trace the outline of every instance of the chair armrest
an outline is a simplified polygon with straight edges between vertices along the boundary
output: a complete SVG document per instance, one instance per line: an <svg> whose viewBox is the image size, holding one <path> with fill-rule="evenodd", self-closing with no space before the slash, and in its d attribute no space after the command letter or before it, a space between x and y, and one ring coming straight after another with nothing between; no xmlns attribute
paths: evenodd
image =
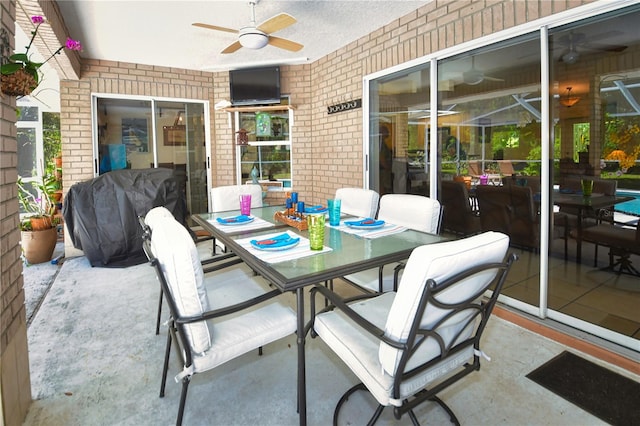
<svg viewBox="0 0 640 426"><path fill-rule="evenodd" d="M205 312L201 315L188 317L180 317L173 320L178 324L187 324L225 316L233 313L238 312L261 303L282 294L282 291L276 289L253 298L239 303L214 310Z"/></svg>
<svg viewBox="0 0 640 426"><path fill-rule="evenodd" d="M349 301L371 298L379 295L364 295L346 299L341 298L338 294L323 286L317 285L310 291L311 299L311 313L310 328L312 331L312 337L316 337L313 331L313 324L316 316L315 307L315 293L320 292L323 296L331 301L333 306L330 306L317 313L321 313L336 308L341 311L362 328L371 335L392 347L399 349L407 349L406 344L389 338L385 335L385 331L376 326L351 309L346 302Z"/></svg>

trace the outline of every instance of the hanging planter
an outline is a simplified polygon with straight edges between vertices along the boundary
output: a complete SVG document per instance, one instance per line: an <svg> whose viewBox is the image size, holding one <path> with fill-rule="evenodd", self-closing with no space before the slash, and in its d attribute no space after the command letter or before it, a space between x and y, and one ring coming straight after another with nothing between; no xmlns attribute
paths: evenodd
<svg viewBox="0 0 640 426"><path fill-rule="evenodd" d="M24 53L17 52L5 58L3 48L2 63L0 66L0 91L6 95L19 97L29 95L38 85L40 81L40 75L39 70L42 65L47 62L53 57L61 53L64 48L78 51L82 50L81 42L68 38L65 44L52 53L45 61L41 63L32 61L29 52L39 28L46 21L42 16L36 15L31 17L31 22L36 26L31 32L31 38L29 44L27 45Z"/></svg>
<svg viewBox="0 0 640 426"><path fill-rule="evenodd" d="M27 96L37 87L38 83L33 76L23 69L21 69L11 74L5 75L1 75L1 81L0 90L5 94L9 96Z"/></svg>

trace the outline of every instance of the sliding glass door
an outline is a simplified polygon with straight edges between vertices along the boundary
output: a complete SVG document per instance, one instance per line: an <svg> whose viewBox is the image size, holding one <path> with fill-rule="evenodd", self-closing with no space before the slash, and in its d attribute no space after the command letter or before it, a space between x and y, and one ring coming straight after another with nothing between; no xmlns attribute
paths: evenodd
<svg viewBox="0 0 640 426"><path fill-rule="evenodd" d="M640 329L638 278L632 271L640 262L637 251L605 246L602 240L582 240L582 230L604 222L613 233L623 233L633 239L638 226L640 183L640 38L635 28L640 17L639 6L610 11L571 22L553 22L492 42L477 44L473 49L433 56L371 76L366 81L369 114L368 119L369 187L383 193L416 193L438 198L444 205L443 231L456 238L491 229L509 234L512 247L521 257L510 273L501 300L528 313L557 320L624 345L637 348ZM594 197L617 194L637 198L629 203L590 208L593 198L584 199L580 181L586 177L594 182ZM461 208L447 205L453 198L451 188L463 185ZM491 203L481 201L491 191L504 201L490 212ZM430 98L429 78L437 82L437 96ZM567 206L567 197L580 200L579 210ZM527 194L527 202L519 202L518 194ZM431 162L429 153L436 151L436 162ZM434 175L436 184L426 182Z"/></svg>
<svg viewBox="0 0 640 426"><path fill-rule="evenodd" d="M138 169L161 167L174 170L175 175L186 198L188 212L193 213L206 212L208 203L206 124L206 103L171 99L96 97L95 98L96 148L96 175L125 168Z"/></svg>

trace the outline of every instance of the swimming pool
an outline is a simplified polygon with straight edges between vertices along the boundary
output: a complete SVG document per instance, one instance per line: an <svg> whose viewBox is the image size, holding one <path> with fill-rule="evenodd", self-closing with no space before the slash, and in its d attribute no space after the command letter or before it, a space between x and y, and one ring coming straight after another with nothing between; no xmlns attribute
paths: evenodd
<svg viewBox="0 0 640 426"><path fill-rule="evenodd" d="M635 197L635 199L622 203L615 205L615 211L621 212L632 215L640 216L640 192L636 191L622 190L623 191L618 190L615 194L622 196L628 196Z"/></svg>

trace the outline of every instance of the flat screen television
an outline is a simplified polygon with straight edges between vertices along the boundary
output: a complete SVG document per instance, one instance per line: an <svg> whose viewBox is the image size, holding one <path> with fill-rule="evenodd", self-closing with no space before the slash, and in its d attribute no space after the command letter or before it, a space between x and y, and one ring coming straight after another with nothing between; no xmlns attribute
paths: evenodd
<svg viewBox="0 0 640 426"><path fill-rule="evenodd" d="M231 103L234 105L271 104L280 103L281 96L280 87L280 70L279 66L269 67L231 70L229 73L230 81L230 91Z"/></svg>

